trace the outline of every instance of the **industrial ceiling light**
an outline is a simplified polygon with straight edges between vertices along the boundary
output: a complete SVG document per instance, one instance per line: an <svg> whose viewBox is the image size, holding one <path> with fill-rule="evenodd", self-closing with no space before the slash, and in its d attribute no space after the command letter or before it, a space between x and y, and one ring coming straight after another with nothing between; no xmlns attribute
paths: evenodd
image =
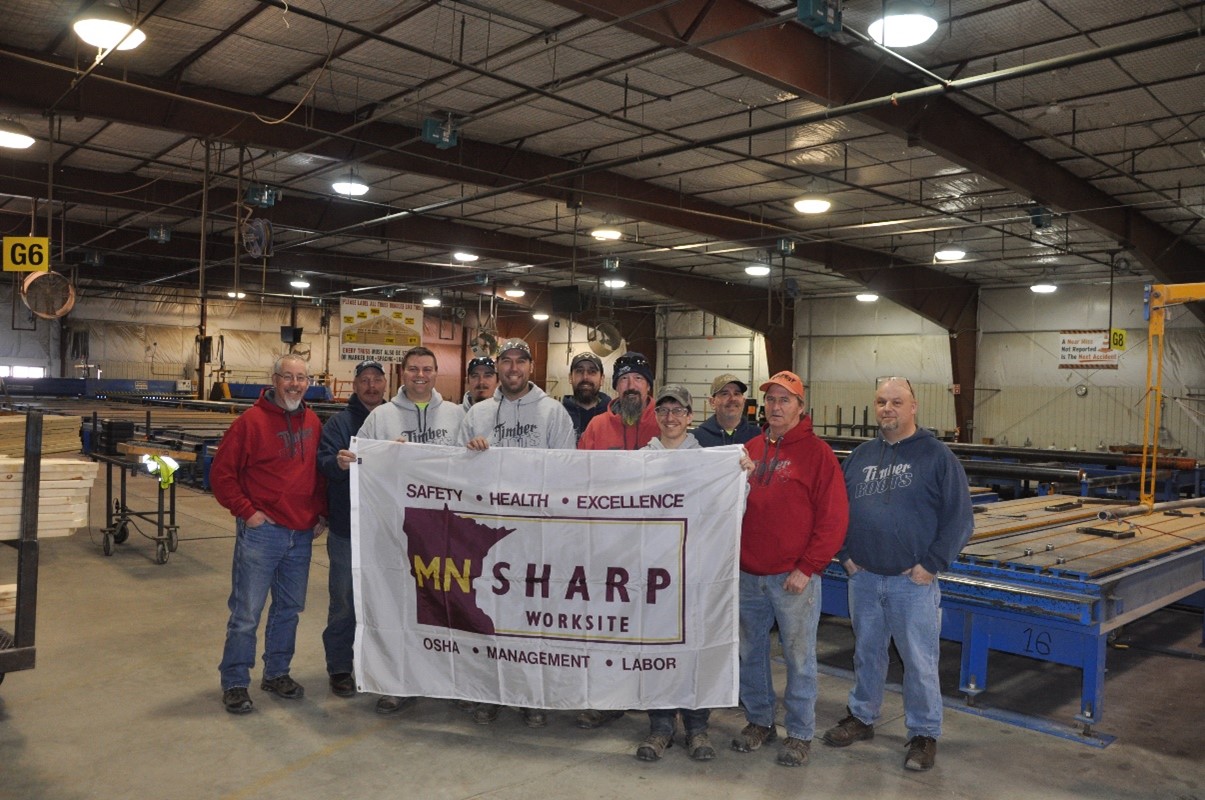
<svg viewBox="0 0 1205 800"><path fill-rule="evenodd" d="M938 22L921 3L910 0L886 0L883 16L877 19L868 26L868 33L872 39L885 47L898 48L918 45L928 40L938 28Z"/></svg>
<svg viewBox="0 0 1205 800"><path fill-rule="evenodd" d="M547 321L550 316L548 313L542 312L537 311L532 313L532 318L537 321Z"/></svg>
<svg viewBox="0 0 1205 800"><path fill-rule="evenodd" d="M479 256L475 254L465 251L455 251L452 255L455 260L464 263L471 263L479 260Z"/></svg>
<svg viewBox="0 0 1205 800"><path fill-rule="evenodd" d="M233 299L242 299L246 296L244 292L238 291L227 291L227 297Z"/></svg>
<svg viewBox="0 0 1205 800"><path fill-rule="evenodd" d="M948 240L935 251L934 256L936 260L945 262L961 260L967 255L966 251L963 246L955 242L951 236Z"/></svg>
<svg viewBox="0 0 1205 800"><path fill-rule="evenodd" d="M821 214L829 211L832 205L831 201L821 195L811 194L795 200L793 204L796 211L802 214Z"/></svg>
<svg viewBox="0 0 1205 800"><path fill-rule="evenodd" d="M422 304L426 307L438 307L441 305L441 301L439 297L435 295L427 295L422 298Z"/></svg>
<svg viewBox="0 0 1205 800"><path fill-rule="evenodd" d="M515 285L504 290L504 294L508 297L517 299L525 296L526 292L516 284Z"/></svg>
<svg viewBox="0 0 1205 800"><path fill-rule="evenodd" d="M1049 294L1057 291L1057 287L1058 286L1044 279L1030 286L1030 290L1035 293L1042 294Z"/></svg>
<svg viewBox="0 0 1205 800"><path fill-rule="evenodd" d="M622 231L618 228L612 225L607 224L593 229L590 235L595 239L601 241L616 241L622 238Z"/></svg>
<svg viewBox="0 0 1205 800"><path fill-rule="evenodd" d="M290 286L299 289L306 289L310 287L310 282L302 275L299 274L290 280Z"/></svg>
<svg viewBox="0 0 1205 800"><path fill-rule="evenodd" d="M769 275L771 271L770 266L758 263L756 264L751 264L745 267L746 274L755 277L764 277Z"/></svg>
<svg viewBox="0 0 1205 800"><path fill-rule="evenodd" d="M146 40L145 34L133 25L134 19L122 9L113 6L97 4L80 14L73 23L73 28L78 36L86 43L104 50L115 48L124 51L136 48Z"/></svg>
<svg viewBox="0 0 1205 800"><path fill-rule="evenodd" d="M856 301L867 303L874 302L879 299L879 295L872 293L860 293L855 296Z"/></svg>
<svg viewBox="0 0 1205 800"><path fill-rule="evenodd" d="M35 142L34 138L22 124L13 119L0 119L0 147L15 149L27 149Z"/></svg>
<svg viewBox="0 0 1205 800"><path fill-rule="evenodd" d="M627 282L625 279L618 277L608 277L603 280L603 286L610 289L621 289L627 286Z"/></svg>
<svg viewBox="0 0 1205 800"><path fill-rule="evenodd" d="M354 170L350 170L346 178L332 183L332 189L337 193L345 196L354 197L358 197L367 193L369 189L368 185L358 178Z"/></svg>

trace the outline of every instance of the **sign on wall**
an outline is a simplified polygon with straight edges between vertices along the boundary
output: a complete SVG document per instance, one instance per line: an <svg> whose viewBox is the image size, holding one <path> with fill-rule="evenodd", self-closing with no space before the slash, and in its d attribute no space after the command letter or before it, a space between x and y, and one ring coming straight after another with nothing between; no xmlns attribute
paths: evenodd
<svg viewBox="0 0 1205 800"><path fill-rule="evenodd" d="M3 237L3 271L24 272L47 271L49 267L50 241L48 237Z"/></svg>
<svg viewBox="0 0 1205 800"><path fill-rule="evenodd" d="M497 448L478 453L462 448L352 439L359 461L352 475L352 560L357 617L354 663L360 689L381 694L451 698L555 709L615 709L734 706L737 702L738 554L745 490L739 446L687 451L600 452Z"/></svg>
<svg viewBox="0 0 1205 800"><path fill-rule="evenodd" d="M357 362L370 359L386 362L400 362L407 351L422 344L423 309L420 305L383 300L346 298L340 301L340 360Z"/></svg>
<svg viewBox="0 0 1205 800"><path fill-rule="evenodd" d="M1110 348L1110 330L1064 330L1059 333L1059 348L1058 369L1117 369L1121 351Z"/></svg>

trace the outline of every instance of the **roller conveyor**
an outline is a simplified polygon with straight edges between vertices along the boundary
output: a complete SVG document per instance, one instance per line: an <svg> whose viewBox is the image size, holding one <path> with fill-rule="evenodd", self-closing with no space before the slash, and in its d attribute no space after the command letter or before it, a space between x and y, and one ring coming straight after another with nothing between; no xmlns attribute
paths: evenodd
<svg viewBox="0 0 1205 800"><path fill-rule="evenodd" d="M943 614L942 638L962 643L960 687L971 705L987 689L989 652L995 650L1076 667L1083 670L1078 732L1072 738L1099 745L1112 739L1093 736L1092 729L1102 718L1106 647L1109 634L1117 628L1205 589L1205 504L1103 521L1097 515L1132 513L1132 506L1058 494L979 506L975 515L975 532L956 563L940 576ZM834 563L824 574L824 612L848 617L845 571ZM1035 720L1034 728L1049 728Z"/></svg>

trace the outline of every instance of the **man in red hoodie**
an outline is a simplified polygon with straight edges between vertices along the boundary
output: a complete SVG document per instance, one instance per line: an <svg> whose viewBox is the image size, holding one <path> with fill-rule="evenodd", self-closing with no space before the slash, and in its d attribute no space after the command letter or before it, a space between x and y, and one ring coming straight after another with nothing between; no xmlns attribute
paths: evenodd
<svg viewBox="0 0 1205 800"><path fill-rule="evenodd" d="M304 608L313 538L324 530L327 504L325 480L316 469L316 458L322 427L315 413L302 402L309 380L306 361L295 355L284 355L273 364L272 387L264 390L257 402L233 423L221 441L211 468L211 483L216 500L237 518L226 641L220 669L224 706L229 713L243 714L253 710L248 688L256 651L256 630L270 590L272 599L265 630L264 669L260 689L287 699L301 699L305 690L289 676L299 614Z"/></svg>
<svg viewBox="0 0 1205 800"><path fill-rule="evenodd" d="M740 553L740 702L749 723L732 742L732 749L747 753L776 738L775 717L776 698L771 676L770 633L776 621L787 669L787 683L784 697L786 738L776 760L783 766L799 766L807 763L815 727L815 705L817 694L816 636L821 604L821 574L844 542L849 511L842 471L831 448L814 434L804 403L805 386L797 375L784 370L759 387L765 394L766 432L745 444L753 467L742 529Z"/></svg>
<svg viewBox="0 0 1205 800"><path fill-rule="evenodd" d="M584 450L640 450L660 433L652 401L653 377L651 365L642 353L630 351L619 357L614 364L612 381L616 396L611 402L607 411L592 418L579 438L577 448Z"/></svg>

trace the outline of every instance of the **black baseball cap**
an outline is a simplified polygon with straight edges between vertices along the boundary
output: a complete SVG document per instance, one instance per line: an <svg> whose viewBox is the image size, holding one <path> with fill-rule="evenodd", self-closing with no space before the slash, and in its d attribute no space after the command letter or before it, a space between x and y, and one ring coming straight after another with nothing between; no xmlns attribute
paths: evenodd
<svg viewBox="0 0 1205 800"><path fill-rule="evenodd" d="M366 360L359 363L356 367L354 373L355 377L358 377L364 370L372 368L376 369L385 375L386 371L380 362L373 360Z"/></svg>
<svg viewBox="0 0 1205 800"><path fill-rule="evenodd" d="M483 366L488 368L492 372L496 372L496 366L493 358L486 356L472 358L468 363L466 371L466 375L471 375L476 368Z"/></svg>

